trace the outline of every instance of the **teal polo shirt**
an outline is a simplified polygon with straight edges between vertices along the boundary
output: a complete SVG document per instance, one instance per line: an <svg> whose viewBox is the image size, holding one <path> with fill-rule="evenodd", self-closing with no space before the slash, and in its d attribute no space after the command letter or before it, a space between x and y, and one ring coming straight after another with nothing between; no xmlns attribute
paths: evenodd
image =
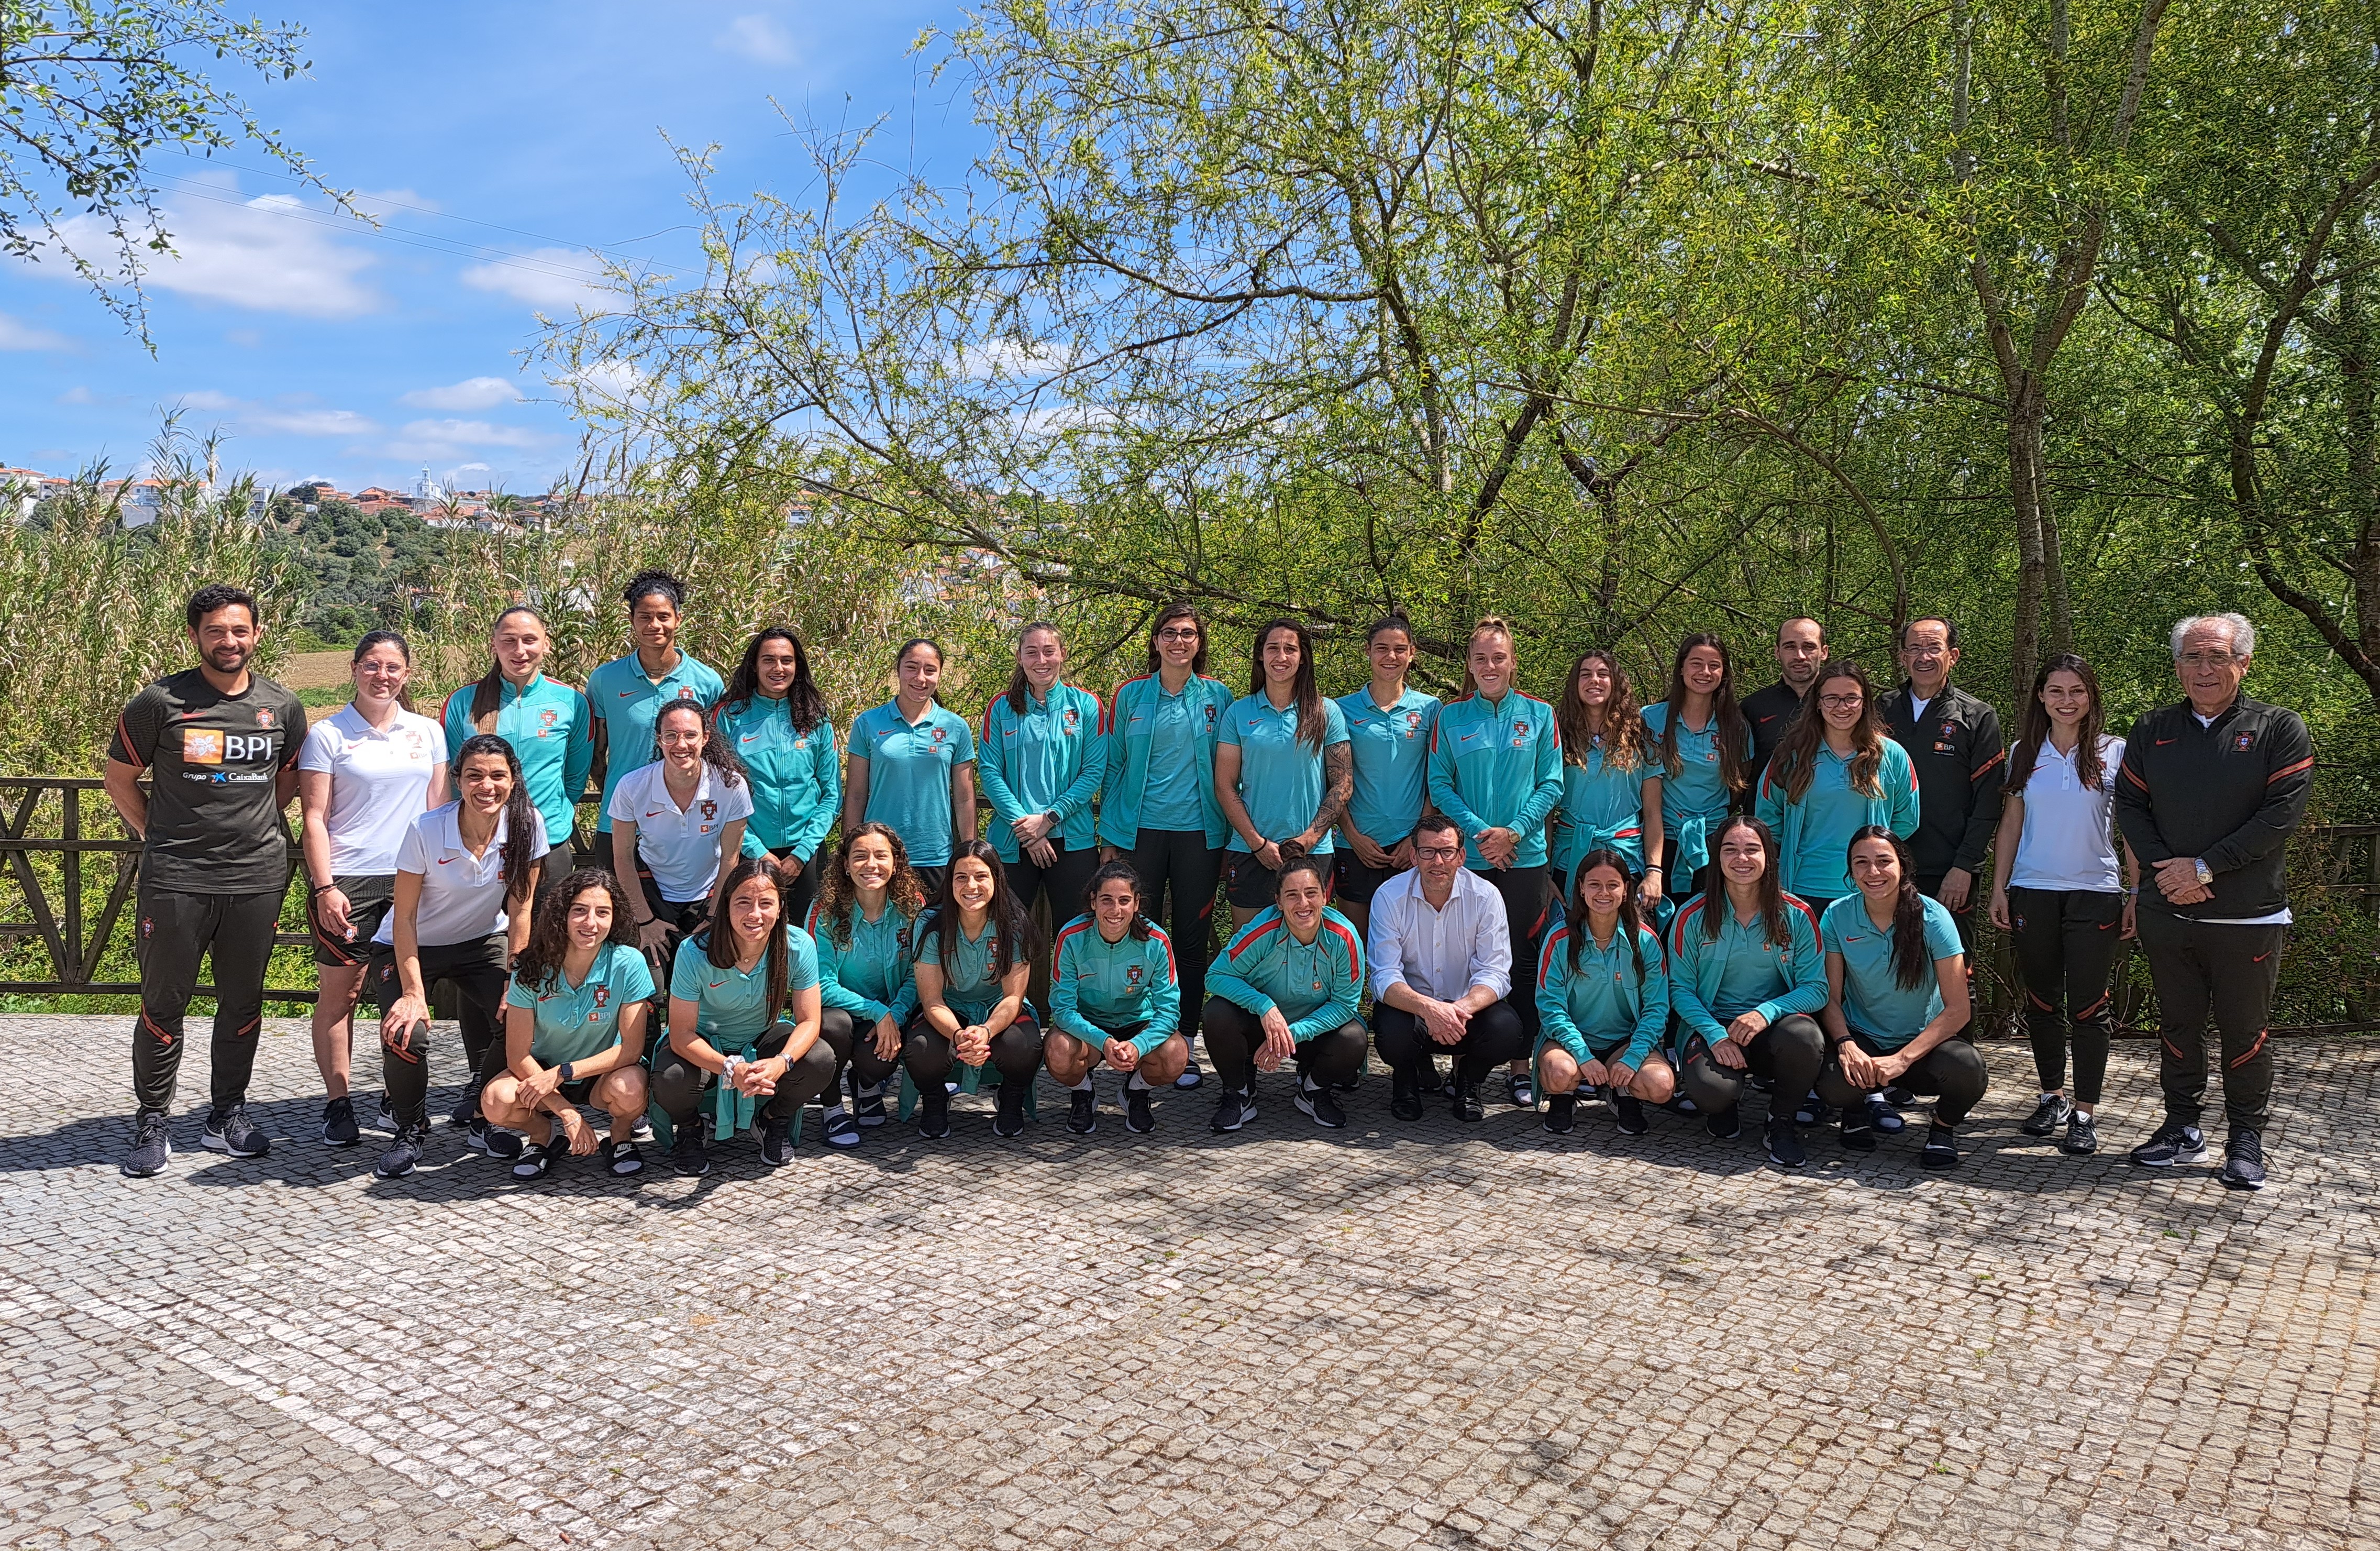
<svg viewBox="0 0 2380 1551"><path fill-rule="evenodd" d="M1391 849L1409 837L1425 806L1430 735L1436 727L1440 702L1433 697L1409 688L1391 707L1378 706L1367 687L1336 700L1351 745L1353 785L1346 822L1383 849Z"/></svg>
<svg viewBox="0 0 2380 1551"><path fill-rule="evenodd" d="M1892 960L1891 929L1878 929L1867 916L1864 897L1854 895L1838 900L1825 910L1821 922L1821 943L1826 953L1840 955L1844 961L1842 1005L1847 1025L1889 1053L1910 1043L1944 1007L1933 962L1963 953L1953 913L1935 899L1924 898L1927 971L1914 987L1898 985Z"/></svg>
<svg viewBox="0 0 2380 1551"><path fill-rule="evenodd" d="M748 972L711 964L707 955L708 932L682 940L674 961L670 987L671 999L689 1001L697 1006L697 1032L715 1048L738 1049L757 1044L771 1026L767 1005L767 958L764 953ZM787 926L786 991L789 995L819 985L817 953L809 934L798 927Z"/></svg>
<svg viewBox="0 0 2380 1551"><path fill-rule="evenodd" d="M1320 750L1309 746L1298 737L1298 707L1275 708L1261 690L1235 701L1222 715L1218 743L1241 749L1239 794L1251 822L1266 840L1281 841L1302 833L1313 824L1325 790L1323 751L1351 741L1342 711L1335 702L1324 700L1325 727ZM1313 855L1330 854L1335 849L1332 834L1327 829L1313 847ZM1235 829L1225 849L1246 854L1253 849Z"/></svg>
<svg viewBox="0 0 2380 1551"><path fill-rule="evenodd" d="M962 929L953 930L954 946L942 993L942 1003L967 1023L978 1023L986 1018L1004 995L999 979L992 972L998 946L998 930L988 919L979 936L970 939ZM914 963L942 967L940 942L941 927L930 910L919 918Z"/></svg>
<svg viewBox="0 0 2380 1551"><path fill-rule="evenodd" d="M965 720L935 702L914 725L903 717L896 699L865 712L852 725L849 753L869 764L864 821L886 824L900 836L913 866L941 867L949 862L953 846L952 781L954 767L977 761L977 745Z"/></svg>
<svg viewBox="0 0 2380 1551"><path fill-rule="evenodd" d="M504 1005L533 1009L536 1026L530 1055L544 1068L587 1060L620 1044L619 1019L623 1007L650 1000L656 989L642 953L614 942L601 945L584 980L574 987L558 969L550 983L533 988L523 984L516 974L509 983Z"/></svg>
<svg viewBox="0 0 2380 1551"><path fill-rule="evenodd" d="M674 700L688 700L708 712L724 693L724 682L716 671L682 651L676 666L658 680L649 678L633 653L598 666L589 676L586 694L605 729L608 745L598 831L607 835L613 826L609 809L613 792L622 776L654 761L655 721L663 704Z"/></svg>

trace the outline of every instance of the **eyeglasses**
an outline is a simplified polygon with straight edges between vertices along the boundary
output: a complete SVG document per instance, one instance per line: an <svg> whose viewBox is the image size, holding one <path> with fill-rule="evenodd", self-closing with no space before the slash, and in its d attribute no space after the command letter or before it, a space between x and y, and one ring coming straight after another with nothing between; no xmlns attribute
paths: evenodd
<svg viewBox="0 0 2380 1551"><path fill-rule="evenodd" d="M1864 696L1857 694L1845 695L1825 695L1818 698L1821 708L1831 709L1857 708L1864 703Z"/></svg>
<svg viewBox="0 0 2380 1551"><path fill-rule="evenodd" d="M1195 642L1200 639L1200 632L1195 629L1170 629L1160 632L1159 640L1162 641L1176 642Z"/></svg>
<svg viewBox="0 0 2380 1551"><path fill-rule="evenodd" d="M2176 660L2181 667L2192 669L2204 667L2225 668L2243 659L2239 655L2228 651L2191 652L2180 654Z"/></svg>
<svg viewBox="0 0 2380 1551"><path fill-rule="evenodd" d="M1417 847L1414 853L1418 861L1443 861L1458 857L1462 854L1462 847Z"/></svg>

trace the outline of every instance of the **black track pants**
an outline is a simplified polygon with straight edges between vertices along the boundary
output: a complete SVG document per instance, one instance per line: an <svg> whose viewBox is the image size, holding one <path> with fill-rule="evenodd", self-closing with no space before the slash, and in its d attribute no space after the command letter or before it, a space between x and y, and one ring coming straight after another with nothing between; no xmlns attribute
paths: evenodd
<svg viewBox="0 0 2380 1551"><path fill-rule="evenodd" d="M2197 1125L2203 1111L2207 1080L2206 1025L2210 1016L2216 1026L2223 1066L2224 1105L2229 1123L2262 1130L2267 1122L2274 1068L2267 1040L2269 1015L2288 927L2197 923L2161 910L2144 909L2138 912L2138 934L2150 967L2160 1008L2161 1081L2168 1118Z"/></svg>
<svg viewBox="0 0 2380 1551"><path fill-rule="evenodd" d="M152 889L144 882L138 890L135 949L141 980L141 1008L134 1029L133 1080L137 1105L142 1112L167 1112L172 1105L183 1048L185 1013L200 979L201 959L212 953L216 1001L211 1048L211 1105L219 1111L244 1103L257 1050L264 983L283 894L200 895Z"/></svg>
<svg viewBox="0 0 2380 1551"><path fill-rule="evenodd" d="M2072 1056L2075 1101L2095 1105L2102 1094L2113 1026L2111 971L2120 943L2124 893L2010 888L2007 892L2015 952L2025 992L2025 1020L2043 1093L2063 1089L2070 1047Z"/></svg>

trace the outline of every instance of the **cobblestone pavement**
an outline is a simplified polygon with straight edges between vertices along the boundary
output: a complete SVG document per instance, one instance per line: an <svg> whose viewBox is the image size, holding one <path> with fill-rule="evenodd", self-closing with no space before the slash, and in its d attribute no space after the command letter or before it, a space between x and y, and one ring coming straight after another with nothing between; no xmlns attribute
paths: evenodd
<svg viewBox="0 0 2380 1551"><path fill-rule="evenodd" d="M1348 1130L1318 1133L1268 1079L1258 1122L1229 1141L1206 1132L1211 1091L1160 1100L1156 1135L1069 1136L1050 1090L1026 1140L997 1143L979 1101L962 1100L947 1143L890 1125L847 1156L809 1142L789 1168L765 1171L747 1142L719 1149L711 1179L617 1184L586 1165L523 1188L439 1126L433 1166L404 1182L370 1178L377 1134L341 1153L313 1140L320 1103L302 1024L270 1026L251 1112L275 1140L270 1157L238 1162L199 1152L196 1112L178 1117L169 1175L126 1181L125 1020L0 1019L1 1532L11 1546L1241 1546L2380 1547L2373 1427L2380 1325L2374 1300L2377 1041L2285 1044L2272 1190L2242 1197L2200 1167L2148 1178L2120 1157L2155 1118L2148 1045L2119 1047L2101 1158L2078 1164L2015 1131L2031 1095L2021 1046L1987 1046L1998 1087L1970 1129L1970 1166L1947 1180L1916 1169L1914 1130L1854 1165L1821 1138L1800 1178L1758 1166L1753 1136L1722 1144L1675 1115L1632 1141L1596 1110L1560 1141L1504 1106L1477 1127L1390 1121L1380 1075L1351 1097ZM185 1105L204 1102L203 1037L181 1080Z"/></svg>

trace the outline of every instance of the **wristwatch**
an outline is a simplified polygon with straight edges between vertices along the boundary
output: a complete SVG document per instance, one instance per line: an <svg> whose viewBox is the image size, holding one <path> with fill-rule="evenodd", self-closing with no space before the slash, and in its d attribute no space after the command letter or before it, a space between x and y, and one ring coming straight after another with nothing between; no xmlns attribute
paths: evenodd
<svg viewBox="0 0 2380 1551"><path fill-rule="evenodd" d="M2214 873L2203 859L2193 859L2193 864L2198 881L2202 886L2211 887L2214 881Z"/></svg>
<svg viewBox="0 0 2380 1551"><path fill-rule="evenodd" d="M558 1069L561 1082L565 1084L570 1083L575 1081L573 1063L566 1060L561 1063Z"/></svg>

